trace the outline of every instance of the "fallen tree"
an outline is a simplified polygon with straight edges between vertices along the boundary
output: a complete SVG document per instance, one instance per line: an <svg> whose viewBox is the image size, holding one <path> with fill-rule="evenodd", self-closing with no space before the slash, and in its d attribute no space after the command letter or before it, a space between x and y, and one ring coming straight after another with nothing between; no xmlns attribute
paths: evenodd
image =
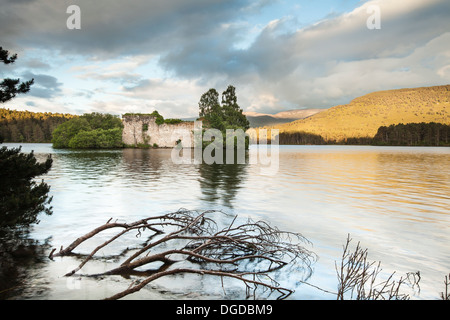
<svg viewBox="0 0 450 320"><path fill-rule="evenodd" d="M139 246L118 255L123 261L109 270L96 276L121 275L127 277L131 275L144 277L132 283L127 289L112 296L107 299L118 299L138 291L151 282L162 277L183 274L198 274L204 276L213 276L222 278L222 286L225 292L223 278L237 279L245 287L246 298L256 298L257 289L261 289L266 294L276 293L278 299L284 299L293 293L294 289L281 286L276 277L287 267L293 268L306 274L306 278L312 274L311 265L316 256L302 246L308 242L301 234L283 231L271 226L267 222L247 220L242 223L237 223L237 216L224 218L224 213L216 211L206 211L202 213L182 209L175 212L159 216L150 217L130 223L121 223L109 221L75 240L68 246L59 250L53 249L49 256L50 260L57 256L78 255L82 260L78 267L65 275L69 277L79 272L99 251L130 232L135 232L137 238L147 234L147 240ZM118 229L119 231L96 247L87 255L77 254L74 250L86 241L95 237L104 231ZM221 220L229 221L220 227L218 221Z"/></svg>

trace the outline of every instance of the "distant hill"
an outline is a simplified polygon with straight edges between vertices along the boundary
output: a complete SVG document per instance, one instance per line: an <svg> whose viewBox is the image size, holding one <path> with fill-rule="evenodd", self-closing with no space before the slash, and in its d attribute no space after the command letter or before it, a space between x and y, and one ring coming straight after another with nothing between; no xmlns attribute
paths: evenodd
<svg viewBox="0 0 450 320"><path fill-rule="evenodd" d="M307 118L283 124L265 126L269 128L276 128L283 132L305 132L321 136L327 141L335 140L340 141L350 138L374 137L380 126L388 126L401 123L427 123L432 122L450 124L450 85L382 91L371 93L355 99L348 104L336 106L313 115Z"/></svg>
<svg viewBox="0 0 450 320"><path fill-rule="evenodd" d="M299 109L297 110L283 111L276 114L268 114L253 112L244 112L250 124L250 127L257 128L255 127L274 126L281 124L293 122L293 121L306 118L318 113L324 109Z"/></svg>

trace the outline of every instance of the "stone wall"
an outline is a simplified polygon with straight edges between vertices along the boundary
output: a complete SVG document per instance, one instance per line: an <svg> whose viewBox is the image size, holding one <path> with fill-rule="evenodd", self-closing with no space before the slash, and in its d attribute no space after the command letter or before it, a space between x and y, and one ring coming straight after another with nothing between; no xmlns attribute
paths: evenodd
<svg viewBox="0 0 450 320"><path fill-rule="evenodd" d="M177 124L156 124L156 117L145 115L135 114L133 115L123 115L122 120L124 125L122 139L124 144L131 146L136 146L139 144L144 144L152 146L155 144L159 147L167 148L171 148L175 146L180 139L184 148L189 148L193 147L194 135L193 136L194 122L184 122Z"/></svg>

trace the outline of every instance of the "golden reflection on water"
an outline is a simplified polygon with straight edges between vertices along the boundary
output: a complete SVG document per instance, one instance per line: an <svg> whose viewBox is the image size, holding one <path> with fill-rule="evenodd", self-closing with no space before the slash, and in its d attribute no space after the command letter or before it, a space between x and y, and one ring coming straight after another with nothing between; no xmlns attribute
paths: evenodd
<svg viewBox="0 0 450 320"><path fill-rule="evenodd" d="M392 272L408 272L420 270L423 276L419 299L433 299L438 296L439 285L450 266L450 148L394 148L390 147L298 146L287 147L280 152L280 167L277 177L267 181L265 187L276 193L265 202L267 211L278 212L274 219L279 223L299 231L315 242L317 253L321 256L323 269L316 270L322 277L313 276L312 282L320 283L324 273L331 277L335 259L342 253L338 250L349 233L355 241L361 241L369 250L372 261L382 261L384 268Z"/></svg>
<svg viewBox="0 0 450 320"><path fill-rule="evenodd" d="M405 151L393 151L388 149L384 151L359 149L355 151L337 150L333 152L320 150L303 152L290 152L283 154L280 160L280 172L286 180L297 182L298 190L311 189L318 191L317 196L324 195L323 199L327 201L351 201L354 206L386 215L393 213L403 215L403 219L419 220L423 222L448 218L450 211L448 207L450 199L450 181L449 177L450 155L437 153L417 153ZM421 213L431 214L424 218Z"/></svg>

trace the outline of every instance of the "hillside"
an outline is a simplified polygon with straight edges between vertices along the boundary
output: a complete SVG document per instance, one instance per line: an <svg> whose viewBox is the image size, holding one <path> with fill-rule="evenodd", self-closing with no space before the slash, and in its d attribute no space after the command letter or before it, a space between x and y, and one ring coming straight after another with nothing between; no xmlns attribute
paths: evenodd
<svg viewBox="0 0 450 320"><path fill-rule="evenodd" d="M0 141L7 142L36 142L34 143L50 142L52 138L52 132L58 125L76 116L68 114L44 112L17 111L8 109L0 108Z"/></svg>
<svg viewBox="0 0 450 320"><path fill-rule="evenodd" d="M296 120L303 119L311 116L323 110L324 109L299 109L297 110L283 111L276 114L268 114L253 112L244 112L250 124L250 127L257 128L255 127L274 126L292 122Z"/></svg>
<svg viewBox="0 0 450 320"><path fill-rule="evenodd" d="M450 85L382 91L371 93L355 99L348 104L332 107L305 119L297 120L286 124L267 126L267 128L276 128L283 132L305 132L321 136L327 141L341 141L349 138L374 137L379 127L402 123L411 123L432 122L450 124Z"/></svg>

